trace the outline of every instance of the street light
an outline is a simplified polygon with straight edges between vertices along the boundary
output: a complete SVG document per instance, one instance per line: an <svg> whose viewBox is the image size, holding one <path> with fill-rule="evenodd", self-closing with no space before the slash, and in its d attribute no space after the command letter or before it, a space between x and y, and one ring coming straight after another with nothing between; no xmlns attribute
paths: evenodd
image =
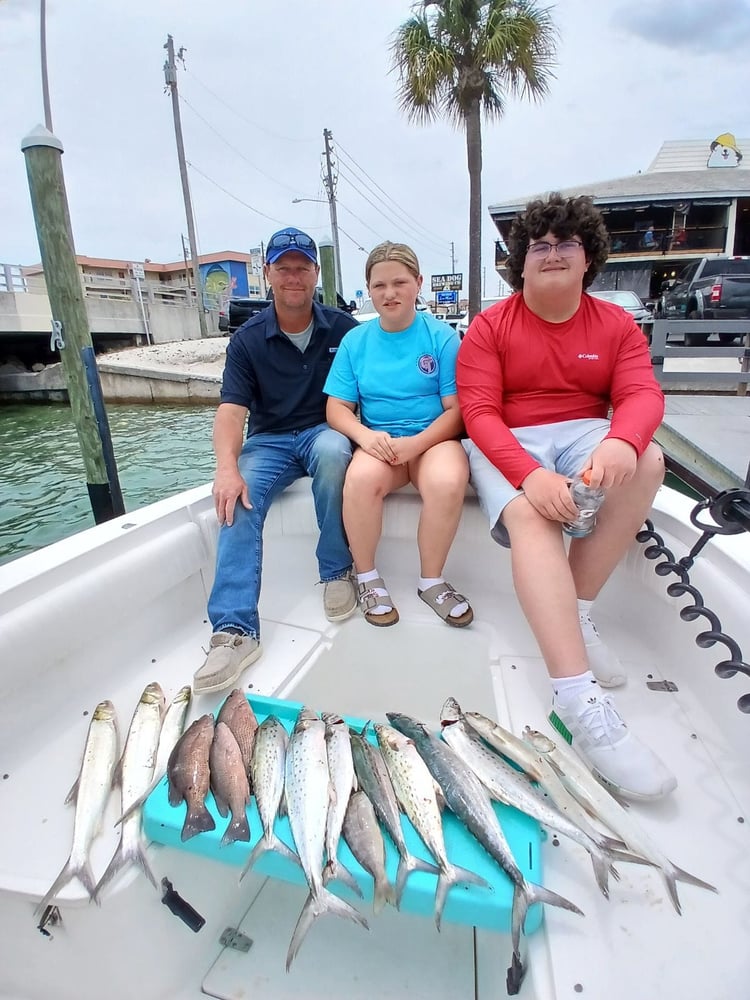
<svg viewBox="0 0 750 1000"><path fill-rule="evenodd" d="M291 203L309 202L324 203L329 205L330 218L334 251L337 290L339 294L343 294L343 284L341 274L341 261L339 237L339 232L336 215L335 202L333 198L326 199L310 198L294 198Z"/></svg>

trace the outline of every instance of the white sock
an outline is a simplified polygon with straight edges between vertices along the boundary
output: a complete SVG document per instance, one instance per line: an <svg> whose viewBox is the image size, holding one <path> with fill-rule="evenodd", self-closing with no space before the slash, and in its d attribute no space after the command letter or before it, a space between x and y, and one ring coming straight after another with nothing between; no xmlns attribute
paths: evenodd
<svg viewBox="0 0 750 1000"><path fill-rule="evenodd" d="M363 573L357 573L357 580L359 584L367 584L374 580L380 578L380 574L376 567L371 570ZM392 608L386 605L380 605L368 610L369 614L379 615L388 613ZM387 596L388 592L381 588L372 588L373 592L378 596Z"/></svg>
<svg viewBox="0 0 750 1000"><path fill-rule="evenodd" d="M585 645L591 645L601 641L597 629L590 616L591 609L594 602L580 599L577 600L578 607L579 621L581 628Z"/></svg>
<svg viewBox="0 0 750 1000"><path fill-rule="evenodd" d="M445 582L443 578L424 578L419 576L418 589L424 591L432 587ZM469 608L468 603L462 602L454 607L450 612L448 616L456 618L461 616L467 612Z"/></svg>
<svg viewBox="0 0 750 1000"><path fill-rule="evenodd" d="M586 671L581 674L568 677L550 679L554 693L554 702L566 707L574 702L580 695L588 693L593 694L600 694L600 689L595 677L591 671Z"/></svg>

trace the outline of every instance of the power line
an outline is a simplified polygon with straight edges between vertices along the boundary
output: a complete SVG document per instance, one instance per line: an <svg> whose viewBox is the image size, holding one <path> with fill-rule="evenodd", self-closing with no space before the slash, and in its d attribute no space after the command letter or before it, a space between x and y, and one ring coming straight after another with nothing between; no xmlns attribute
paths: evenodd
<svg viewBox="0 0 750 1000"><path fill-rule="evenodd" d="M202 171L191 162L187 161L188 166L228 196L242 205L254 213L262 217L280 225L285 225L283 221L270 216L251 205L232 193Z"/></svg>
<svg viewBox="0 0 750 1000"><path fill-rule="evenodd" d="M248 118L229 105L224 99L213 91L190 71L185 66L185 71L202 87L234 115L253 127L258 129L266 134L282 141L297 143L309 143L318 142L317 138L296 138L280 135L274 132L262 125Z"/></svg>
<svg viewBox="0 0 750 1000"><path fill-rule="evenodd" d="M414 217L399 205L395 201L357 162L350 153L337 142L337 147L351 163L355 167L368 178L385 197L408 218L412 220L418 227L442 244L449 242L425 227Z"/></svg>
<svg viewBox="0 0 750 1000"><path fill-rule="evenodd" d="M338 204L343 208L361 224L376 236L379 240L383 241L385 238L357 215L339 200Z"/></svg>
<svg viewBox="0 0 750 1000"><path fill-rule="evenodd" d="M245 162L265 178L293 193L296 193L296 188L293 188L267 173L251 161L230 141L224 136L204 117L196 110L184 96L180 95L180 101L184 104L220 139L236 154Z"/></svg>

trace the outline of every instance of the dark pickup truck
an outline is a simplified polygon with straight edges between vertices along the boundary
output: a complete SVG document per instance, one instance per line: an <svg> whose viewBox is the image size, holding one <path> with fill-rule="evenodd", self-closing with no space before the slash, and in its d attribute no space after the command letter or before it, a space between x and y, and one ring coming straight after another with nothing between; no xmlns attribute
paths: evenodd
<svg viewBox="0 0 750 1000"><path fill-rule="evenodd" d="M687 266L677 278L663 283L661 296L656 307L656 318L672 319L729 320L750 318L750 257L706 257ZM700 346L706 343L709 333L685 333L685 346ZM737 338L734 334L719 332L720 343L730 344Z"/></svg>
<svg viewBox="0 0 750 1000"><path fill-rule="evenodd" d="M273 290L269 289L269 298L237 297L230 298L226 309L220 311L218 325L220 331L227 332L231 335L237 329L247 320L272 304L273 298ZM337 293L337 307L351 314L357 308L354 300L347 304L341 295ZM315 294L317 301L322 302L322 290L318 288Z"/></svg>

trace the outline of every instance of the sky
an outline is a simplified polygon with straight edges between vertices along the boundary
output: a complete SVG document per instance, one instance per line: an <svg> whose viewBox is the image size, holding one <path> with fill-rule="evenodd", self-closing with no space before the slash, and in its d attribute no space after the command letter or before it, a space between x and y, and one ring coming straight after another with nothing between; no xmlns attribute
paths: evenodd
<svg viewBox="0 0 750 1000"><path fill-rule="evenodd" d="M131 0L126 3L47 0L47 48L53 131L64 145L63 169L77 254L136 261L180 261L187 232L170 98L163 90L166 35L186 51L178 72L182 122L199 252L250 251L282 226L295 225L319 239L332 234L321 174L324 129L331 130L338 168L337 199L345 298L363 289L366 253L384 239L409 243L418 254L428 289L430 275L461 271L468 290L468 178L464 135L443 121L421 127L410 123L399 109L390 48L395 30L411 14L409 0L287 0L262 4L254 0L227 0L218 8L197 0ZM504 118L483 125L482 295L497 295L494 253L495 230L485 206L565 187L627 176L647 168L665 139L711 139L723 132L749 134L746 55L750 38L750 0L563 0L549 5L559 38L550 95L539 104L508 97ZM40 259L20 141L44 120L39 51L39 0L0 0L0 263L33 264Z"/></svg>

